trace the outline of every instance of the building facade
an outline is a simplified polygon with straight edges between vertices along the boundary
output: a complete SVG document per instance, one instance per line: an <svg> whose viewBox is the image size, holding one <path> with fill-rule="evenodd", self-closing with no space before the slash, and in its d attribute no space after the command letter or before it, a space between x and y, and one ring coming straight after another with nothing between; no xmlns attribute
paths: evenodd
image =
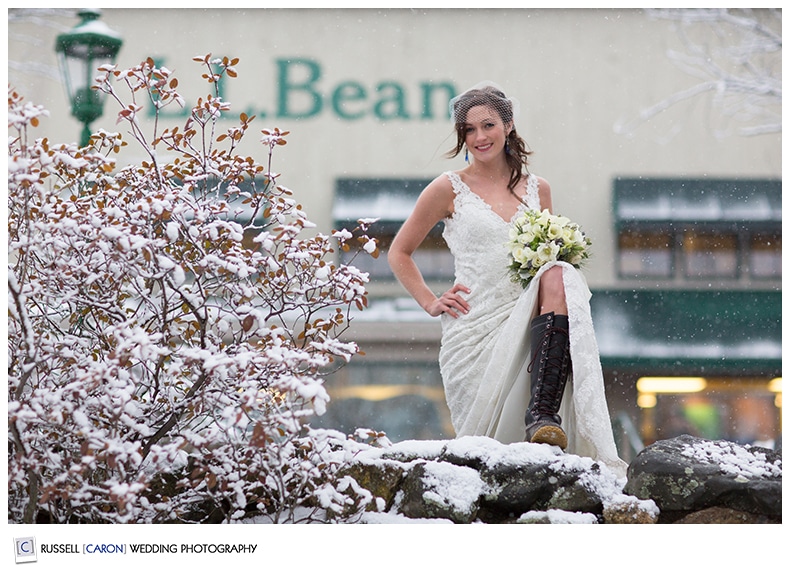
<svg viewBox="0 0 790 573"><path fill-rule="evenodd" d="M239 57L238 77L221 85L222 96L233 105L226 124L243 112L256 117L257 130L274 127L290 131L287 145L275 151L273 166L322 233L372 216L383 252L425 184L444 171L463 168L463 158L444 157L455 139L448 112L448 99L482 80L494 81L518 102L516 127L533 152L530 170L551 182L555 211L578 221L593 240L594 255L584 271L593 295L591 302L612 418L624 456L646 443L680 433L772 444L781 434L781 131L743 137L710 93L683 101L625 131L618 127L638 119L644 110L698 84L699 79L680 69L666 54L685 49L671 23L634 9L104 9L100 19L124 39L117 66L130 67L149 57L176 73L188 106L211 91L194 56ZM326 415L315 422L349 430L362 426L385 430L393 440L452 437L438 369L439 323L419 310L391 274L384 257L354 261L371 275L369 308L355 316L347 333L366 353L326 379L333 400ZM70 117L54 50L55 36L79 22L73 11L9 11L9 84L52 113L41 129L53 141L76 141L81 125ZM418 254L422 271L438 294L452 283L452 263L438 227ZM115 110L108 101L103 117L91 126L113 131ZM262 158L267 150L250 136L239 152ZM163 119L177 125L185 120L181 110L167 109ZM781 25L767 13L758 16L781 35ZM131 144L123 153L123 160L142 161ZM152 129L150 108L142 126Z"/></svg>

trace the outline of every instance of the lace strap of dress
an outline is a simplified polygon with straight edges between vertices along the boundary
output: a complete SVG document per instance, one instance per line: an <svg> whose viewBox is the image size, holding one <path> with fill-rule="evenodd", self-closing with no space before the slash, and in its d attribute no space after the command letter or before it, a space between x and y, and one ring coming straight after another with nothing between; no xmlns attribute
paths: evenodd
<svg viewBox="0 0 790 573"><path fill-rule="evenodd" d="M531 209L540 210L541 208L540 204L538 178L533 174L527 175L526 191L525 195L527 207ZM453 190L456 195L461 195L465 191L470 191L469 187L464 183L459 174L453 171L448 171L444 173L448 178L452 185Z"/></svg>
<svg viewBox="0 0 790 573"><path fill-rule="evenodd" d="M457 195L461 193L465 186L459 175L455 172L451 171L448 171L444 173L450 181L454 192Z"/></svg>
<svg viewBox="0 0 790 573"><path fill-rule="evenodd" d="M534 174L529 174L527 177L526 192L526 199L527 205L530 209L541 210L540 202L538 180Z"/></svg>

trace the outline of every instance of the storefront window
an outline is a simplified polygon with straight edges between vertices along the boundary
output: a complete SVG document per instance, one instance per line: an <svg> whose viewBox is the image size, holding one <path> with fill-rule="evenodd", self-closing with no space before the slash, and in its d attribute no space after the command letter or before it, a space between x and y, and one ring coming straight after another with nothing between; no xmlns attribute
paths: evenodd
<svg viewBox="0 0 790 573"><path fill-rule="evenodd" d="M639 400L642 414L641 434L646 444L687 434L705 439L716 440L722 439L739 443L759 445L766 447L776 447L781 435L781 383L777 386L778 379L772 380L724 378L704 381L703 385L694 387L688 391L640 392Z"/></svg>
<svg viewBox="0 0 790 573"><path fill-rule="evenodd" d="M752 278L779 279L782 275L781 253L782 249L781 234L777 233L758 233L751 236L750 247L750 270Z"/></svg>
<svg viewBox="0 0 790 573"><path fill-rule="evenodd" d="M616 235L618 273L621 278L640 279L666 278L676 280L720 279L738 281L745 279L781 279L781 184L780 180L621 178L614 181L613 205Z"/></svg>
<svg viewBox="0 0 790 573"><path fill-rule="evenodd" d="M378 241L380 253L379 258L357 257L353 263L359 269L370 274L371 278L395 280L387 261L387 252L397 232L411 212L420 193L431 181L423 179L337 179L333 210L334 227L350 229L356 228L358 219L377 219L367 233ZM425 278L443 280L452 279L454 272L453 258L441 236L443 228L441 222L432 229L427 238L414 254L414 258ZM340 252L340 263L348 263L353 254Z"/></svg>
<svg viewBox="0 0 790 573"><path fill-rule="evenodd" d="M624 231L618 236L619 246L619 255L620 275L625 278L644 277L671 277L673 273L673 264L674 240L671 234L666 232L647 232L641 233L633 231Z"/></svg>
<svg viewBox="0 0 790 573"><path fill-rule="evenodd" d="M331 428L350 433L361 427L384 432L391 441L395 442L409 439L448 439L454 436L450 421L440 374L437 362L405 361L397 362L381 362L377 361L353 363L326 377L326 386L331 398L326 413L312 422L313 426Z"/></svg>
<svg viewBox="0 0 790 573"><path fill-rule="evenodd" d="M692 230L684 233L682 242L684 274L686 278L737 278L739 266L738 261L738 243L737 236L733 233L711 232L700 232Z"/></svg>
<svg viewBox="0 0 790 573"><path fill-rule="evenodd" d="M450 280L454 275L454 260L445 242L437 233L428 236L412 256L426 280ZM354 259L352 265L369 274L371 279L395 279L387 260L387 253L395 235L374 232L375 228L371 232L376 239L379 247L380 253L377 258L366 256L359 256ZM354 252L340 252L340 264L346 264L350 262Z"/></svg>

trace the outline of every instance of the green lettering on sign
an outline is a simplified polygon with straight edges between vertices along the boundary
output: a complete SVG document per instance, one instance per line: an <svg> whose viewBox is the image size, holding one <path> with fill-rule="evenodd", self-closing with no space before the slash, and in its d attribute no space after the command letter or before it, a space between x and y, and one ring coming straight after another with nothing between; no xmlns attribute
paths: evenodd
<svg viewBox="0 0 790 573"><path fill-rule="evenodd" d="M321 70L319 64L312 60L304 59L279 59L275 61L278 69L278 117L284 118L301 119L317 116L321 111L323 106L322 96L314 87L315 82L321 77ZM303 100L307 98L308 106L298 111L294 111L290 106L294 95L301 95ZM294 79L294 75L300 71L307 76L299 81Z"/></svg>
<svg viewBox="0 0 790 573"><path fill-rule="evenodd" d="M343 104L347 102L354 102L365 101L367 97L366 89L357 82L347 81L338 85L334 91L332 97L332 107L337 116L343 119L353 120L362 118L365 113L364 108L358 109L354 112L348 111Z"/></svg>
<svg viewBox="0 0 790 573"><path fill-rule="evenodd" d="M434 91L441 90L445 92L444 97L437 100L443 104L443 113L438 116L442 120L451 118L449 107L449 103L456 95L456 91L454 85L448 82L442 83L422 83L423 100L422 105L422 119L434 119L432 101L435 101Z"/></svg>
<svg viewBox="0 0 790 573"><path fill-rule="evenodd" d="M393 81L379 83L377 89L378 93L384 95L379 100L374 107L374 112L375 116L383 120L402 119L409 119L409 115L406 109L405 93L403 87L399 84Z"/></svg>
<svg viewBox="0 0 790 573"><path fill-rule="evenodd" d="M318 61L308 58L275 58L276 72L276 110L271 114L262 108L256 110L254 103L247 106L246 115L287 119L302 119L315 118L324 112L325 97L331 105L330 111L340 120L355 121L370 116L382 121L413 120L446 120L450 118L448 103L457 95L453 82L425 81L417 85L414 92L408 91L403 84L395 80L382 81L370 88L360 81L346 80L339 83L333 88L321 89L322 67ZM168 107L160 110L159 118L170 119L188 116L192 106L188 104L181 108ZM216 85L219 97L224 98L228 85L224 76ZM154 101L147 108L147 116L152 119L156 114ZM164 66L165 58L156 58L156 66ZM410 113L407 97L411 96L412 108ZM223 120L232 117L223 115Z"/></svg>

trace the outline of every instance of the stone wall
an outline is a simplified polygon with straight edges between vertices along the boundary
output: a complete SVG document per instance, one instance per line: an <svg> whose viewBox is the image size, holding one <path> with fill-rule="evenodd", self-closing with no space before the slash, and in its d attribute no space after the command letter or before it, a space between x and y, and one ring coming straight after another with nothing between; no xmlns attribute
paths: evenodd
<svg viewBox="0 0 790 573"><path fill-rule="evenodd" d="M588 458L563 453L558 447L524 443L504 445L485 437L467 437L446 441L406 441L386 447L374 447L358 452L347 473L377 498L362 519L368 523L423 520L462 523L781 523L781 451L683 436L647 446L629 466L626 478L619 478L607 468Z"/></svg>

